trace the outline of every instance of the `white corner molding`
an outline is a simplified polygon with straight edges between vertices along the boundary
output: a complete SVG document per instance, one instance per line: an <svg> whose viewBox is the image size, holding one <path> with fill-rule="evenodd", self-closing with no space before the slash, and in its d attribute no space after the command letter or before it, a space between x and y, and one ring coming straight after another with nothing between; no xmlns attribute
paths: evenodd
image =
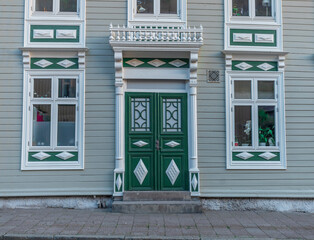
<svg viewBox="0 0 314 240"><path fill-rule="evenodd" d="M233 41L236 42L252 42L252 34L242 33L233 33Z"/></svg>
<svg viewBox="0 0 314 240"><path fill-rule="evenodd" d="M274 35L272 34L255 34L255 42L260 43L274 43Z"/></svg>
<svg viewBox="0 0 314 240"><path fill-rule="evenodd" d="M77 31L78 30L71 30L57 29L56 32L56 38L59 39L76 39Z"/></svg>
<svg viewBox="0 0 314 240"><path fill-rule="evenodd" d="M33 38L36 39L53 39L54 37L54 30L46 29L34 29L33 32Z"/></svg>

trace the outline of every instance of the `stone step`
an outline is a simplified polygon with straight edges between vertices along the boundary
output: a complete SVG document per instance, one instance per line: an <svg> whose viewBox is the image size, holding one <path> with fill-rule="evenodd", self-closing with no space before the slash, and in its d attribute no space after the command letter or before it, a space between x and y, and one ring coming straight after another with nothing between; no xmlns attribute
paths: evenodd
<svg viewBox="0 0 314 240"><path fill-rule="evenodd" d="M200 200L192 200L190 201L114 201L112 204L112 211L122 213L202 213L202 206Z"/></svg>
<svg viewBox="0 0 314 240"><path fill-rule="evenodd" d="M123 201L186 201L191 200L190 192L186 191L125 191L123 194Z"/></svg>

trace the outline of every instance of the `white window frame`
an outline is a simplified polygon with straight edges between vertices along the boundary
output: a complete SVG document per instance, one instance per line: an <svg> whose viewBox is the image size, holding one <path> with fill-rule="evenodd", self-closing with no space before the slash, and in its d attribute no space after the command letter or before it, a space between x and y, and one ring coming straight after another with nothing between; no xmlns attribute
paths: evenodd
<svg viewBox="0 0 314 240"><path fill-rule="evenodd" d="M31 71L25 74L24 87L23 125L22 162L21 170L47 170L70 169L84 169L84 73L81 71L59 71L57 70L53 72L43 71ZM43 104L47 104L51 105L50 136L50 146L32 146L32 138L33 134L32 131L33 105ZM57 146L57 135L58 113L58 105L75 105L76 109L75 124L75 146ZM78 151L78 161L72 162L68 161L62 162L28 162L28 152L32 151L54 152L71 151ZM33 86L35 78L44 78L51 79L52 82L51 87L51 98L33 98ZM59 79L63 78L72 79L76 79L76 98L58 98L58 89Z"/></svg>
<svg viewBox="0 0 314 240"><path fill-rule="evenodd" d="M128 0L128 26L149 25L162 25L181 26L185 26L186 24L186 1L188 0L177 0L177 14L160 14L160 0L154 0L154 13L152 14L137 14L137 0Z"/></svg>
<svg viewBox="0 0 314 240"><path fill-rule="evenodd" d="M286 169L287 165L286 162L285 119L284 101L283 78L283 73L266 73L250 72L242 73L226 72L226 118L227 162L227 169ZM251 119L252 121L252 146L235 146L235 140L234 133L235 135L234 122L235 106L252 106L251 114L252 113ZM258 106L275 106L275 139L276 143L275 146L259 146L258 133ZM241 152L280 152L280 161L251 161L247 160L243 161L232 161L232 151ZM251 80L251 91L252 100L240 99L234 99L234 80ZM275 81L275 99L257 99L257 80L262 81Z"/></svg>
<svg viewBox="0 0 314 240"><path fill-rule="evenodd" d="M248 0L249 2L249 16L232 16L232 12L233 8L232 3L233 0L224 0L226 1L226 5L227 7L225 8L226 12L225 12L227 19L226 23L227 22L239 23L250 24L259 24L257 23L269 24L273 25L280 24L281 14L281 0L271 0L272 2L272 16L266 17L268 16L256 16L255 5L255 0Z"/></svg>
<svg viewBox="0 0 314 240"><path fill-rule="evenodd" d="M60 0L53 0L53 11L49 12L36 11L36 0L25 0L26 2L26 11L25 18L27 19L31 19L35 20L39 19L52 20L58 19L63 20L83 20L85 17L85 11L83 11L85 8L85 0L77 0L77 11L75 12L60 12Z"/></svg>

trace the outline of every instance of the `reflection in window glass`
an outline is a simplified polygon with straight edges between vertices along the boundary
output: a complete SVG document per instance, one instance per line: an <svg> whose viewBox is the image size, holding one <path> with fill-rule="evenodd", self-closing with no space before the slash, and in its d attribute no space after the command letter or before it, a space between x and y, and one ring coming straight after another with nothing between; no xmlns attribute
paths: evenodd
<svg viewBox="0 0 314 240"><path fill-rule="evenodd" d="M59 79L59 92L58 97L61 98L75 98L76 96L76 79Z"/></svg>
<svg viewBox="0 0 314 240"><path fill-rule="evenodd" d="M34 79L34 88L33 97L36 98L51 98L51 79Z"/></svg>
<svg viewBox="0 0 314 240"><path fill-rule="evenodd" d="M251 106L235 106L235 146L252 146L252 127L251 110Z"/></svg>
<svg viewBox="0 0 314 240"><path fill-rule="evenodd" d="M274 81L258 81L258 98L261 99L273 99L275 98L274 87Z"/></svg>
<svg viewBox="0 0 314 240"><path fill-rule="evenodd" d="M234 81L234 89L235 99L251 99L251 81Z"/></svg>
<svg viewBox="0 0 314 240"><path fill-rule="evenodd" d="M60 12L77 12L77 0L60 0Z"/></svg>
<svg viewBox="0 0 314 240"><path fill-rule="evenodd" d="M177 14L177 0L160 0L160 13L163 14Z"/></svg>
<svg viewBox="0 0 314 240"><path fill-rule="evenodd" d="M50 13L53 9L53 0L36 0L35 10L37 11L41 11L45 12L50 11Z"/></svg>
<svg viewBox="0 0 314 240"><path fill-rule="evenodd" d="M249 5L248 1L250 0L233 0L232 3L232 16L249 16Z"/></svg>
<svg viewBox="0 0 314 240"><path fill-rule="evenodd" d="M255 15L258 16L272 16L272 3L271 5L272 0L255 0L255 9L256 7Z"/></svg>
<svg viewBox="0 0 314 240"><path fill-rule="evenodd" d="M275 146L275 107L273 106L259 106L258 109L258 116L259 136L259 145L262 146Z"/></svg>
<svg viewBox="0 0 314 240"><path fill-rule="evenodd" d="M75 105L58 105L58 126L57 145L60 146L75 146L75 113L76 113L75 109Z"/></svg>
<svg viewBox="0 0 314 240"><path fill-rule="evenodd" d="M154 0L137 0L137 13L142 14L142 13L149 14L153 14L154 10Z"/></svg>
<svg viewBox="0 0 314 240"><path fill-rule="evenodd" d="M51 113L51 105L41 105L37 104L39 105L33 105L33 127L32 142L32 146L50 146L50 133Z"/></svg>

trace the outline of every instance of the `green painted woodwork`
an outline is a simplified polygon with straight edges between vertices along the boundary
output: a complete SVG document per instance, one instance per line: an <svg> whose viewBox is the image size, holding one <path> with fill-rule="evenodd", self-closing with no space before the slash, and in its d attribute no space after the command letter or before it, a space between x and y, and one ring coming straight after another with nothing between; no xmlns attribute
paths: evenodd
<svg viewBox="0 0 314 240"><path fill-rule="evenodd" d="M276 47L277 45L277 37L276 30L260 30L242 29L230 29L230 45L247 46L261 46ZM233 39L233 33L251 33L252 35L252 42L234 42ZM255 34L270 34L274 35L274 42L272 43L264 43L256 42L255 39Z"/></svg>
<svg viewBox="0 0 314 240"><path fill-rule="evenodd" d="M136 67L127 63L127 62L131 60L136 59L143 62L143 64L136 66L137 69L138 68L189 68L189 59L175 58L124 58L123 61L123 65L124 67L128 67L135 68ZM149 62L155 60L157 59L166 63L158 67L156 67L148 63ZM179 60L185 63L184 65L177 67L170 64L168 63L176 60Z"/></svg>
<svg viewBox="0 0 314 240"><path fill-rule="evenodd" d="M56 25L31 25L30 28L30 42L79 42L80 30L80 26L74 26ZM50 39L38 38L34 38L34 30L36 29L41 29L50 30L50 29L54 30L54 38ZM56 38L56 31L60 29L61 30L76 30L76 38L74 39L61 39Z"/></svg>
<svg viewBox="0 0 314 240"><path fill-rule="evenodd" d="M252 161L262 161L269 162L276 161L280 161L280 152L273 152L269 151L273 154L277 155L277 156L268 160L261 157L259 157L259 155L264 153L267 151L261 152L247 152L249 153L253 155L255 155L254 156L250 158L245 160L241 158L235 156L238 154L243 152L245 151L241 151L239 152L232 152L232 161L245 161L243 162Z"/></svg>
<svg viewBox="0 0 314 240"><path fill-rule="evenodd" d="M78 58L31 58L31 69L77 69L79 68L78 63ZM42 60L46 60L52 63L52 64L46 67L42 67L35 64L37 62ZM70 61L74 63L72 66L68 67L67 68L60 65L58 63L63 61L66 60Z"/></svg>
<svg viewBox="0 0 314 240"><path fill-rule="evenodd" d="M126 161L125 184L125 190L188 190L188 156L187 133L187 99L186 94L162 93L126 93ZM179 171L173 185L166 173L172 159ZM142 184L137 178L135 172L143 176L146 174ZM156 144L157 139L159 142L159 149L157 149ZM172 170L172 174L176 172ZM139 164L142 161L143 165Z"/></svg>
<svg viewBox="0 0 314 240"><path fill-rule="evenodd" d="M274 71L278 71L278 63L274 61L232 61L232 70L237 71L266 71L257 67L258 66L265 63L266 63L270 65L274 68L267 70L267 72ZM244 62L252 66L251 68L244 70L241 69L235 66L238 64L243 63Z"/></svg>
<svg viewBox="0 0 314 240"><path fill-rule="evenodd" d="M44 153L51 155L51 156L42 160L37 159L37 158L31 156L33 155L40 152L36 151L38 152L29 152L28 155L28 161L31 162L63 162L68 161L66 162L73 161L78 161L78 152L66 151L69 153L73 154L74 156L65 160L64 160L60 158L55 156L57 155L63 152L63 151L58 152L54 152L44 151Z"/></svg>

